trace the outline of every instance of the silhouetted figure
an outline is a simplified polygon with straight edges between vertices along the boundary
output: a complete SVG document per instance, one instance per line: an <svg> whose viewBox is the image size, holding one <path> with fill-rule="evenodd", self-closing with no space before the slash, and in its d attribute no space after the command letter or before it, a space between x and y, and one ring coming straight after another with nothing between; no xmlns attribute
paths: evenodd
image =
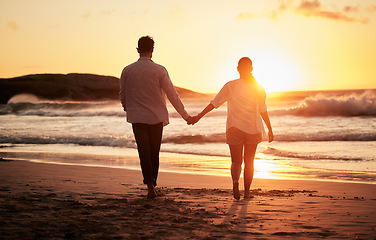
<svg viewBox="0 0 376 240"><path fill-rule="evenodd" d="M229 146L230 150L232 163L231 168L231 172L233 183L233 194L235 199L240 199L239 182L242 167L243 157L245 166L244 171L244 180L245 198L250 198L250 187L253 179L254 169L254 158L258 143L262 141L263 134L265 133L263 124L261 118L263 119L269 131L269 142L273 141L274 137L265 101L266 95L264 88L258 84L252 74L253 67L252 62L249 58L245 57L239 60L238 65L239 79L228 82L224 86L212 101L203 111L193 118L193 121L188 121L188 124L194 124L202 118L205 114L227 102L226 142Z"/></svg>
<svg viewBox="0 0 376 240"><path fill-rule="evenodd" d="M169 77L167 70L162 66L155 63L151 60L154 48L154 40L148 36L143 36L138 41L138 46L137 50L140 57L137 61L125 67L122 72L120 80L120 98L124 111L126 111L127 121L132 124L133 131L137 145L143 177L143 181L148 187L148 198L155 198L157 195L155 191L159 168L159 157L163 128L169 121L168 113L165 100L165 94L178 113L186 120L192 120L186 111Z"/></svg>

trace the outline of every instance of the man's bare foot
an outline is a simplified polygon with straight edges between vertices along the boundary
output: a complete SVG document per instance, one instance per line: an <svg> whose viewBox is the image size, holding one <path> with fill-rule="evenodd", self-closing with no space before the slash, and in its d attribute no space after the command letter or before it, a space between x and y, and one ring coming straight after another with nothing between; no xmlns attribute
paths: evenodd
<svg viewBox="0 0 376 240"><path fill-rule="evenodd" d="M233 182L233 195L235 199L239 200L240 198L239 183L237 182Z"/></svg>
<svg viewBox="0 0 376 240"><path fill-rule="evenodd" d="M150 190L147 195L148 200L149 199L153 199L157 197L157 195L155 191L154 192L150 192Z"/></svg>
<svg viewBox="0 0 376 240"><path fill-rule="evenodd" d="M157 197L157 196L153 182L149 182L147 185L148 187L148 191L147 198L149 199L153 199Z"/></svg>

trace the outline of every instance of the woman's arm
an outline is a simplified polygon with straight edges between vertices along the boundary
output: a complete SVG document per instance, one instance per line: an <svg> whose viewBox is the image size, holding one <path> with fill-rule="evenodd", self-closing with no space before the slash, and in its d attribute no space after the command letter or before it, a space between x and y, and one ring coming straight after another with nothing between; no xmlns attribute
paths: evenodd
<svg viewBox="0 0 376 240"><path fill-rule="evenodd" d="M205 108L205 109L201 110L203 111L197 115L199 121L199 119L200 119L208 113L214 109L214 105L212 103L208 104Z"/></svg>
<svg viewBox="0 0 376 240"><path fill-rule="evenodd" d="M192 116L192 121L188 122L188 124L192 125L196 123L205 115L215 108L213 104L211 103L209 103L202 111L202 112L197 115L193 117Z"/></svg>
<svg viewBox="0 0 376 240"><path fill-rule="evenodd" d="M260 114L266 125L268 129L269 141L270 142L272 142L274 140L274 136L272 128L270 121L269 116L267 111L261 113Z"/></svg>
<svg viewBox="0 0 376 240"><path fill-rule="evenodd" d="M204 116L215 108L217 108L227 101L229 97L229 83L226 83L219 92L216 96L202 111L202 112L197 115L193 117L193 121L187 122L188 124L192 125L196 123Z"/></svg>

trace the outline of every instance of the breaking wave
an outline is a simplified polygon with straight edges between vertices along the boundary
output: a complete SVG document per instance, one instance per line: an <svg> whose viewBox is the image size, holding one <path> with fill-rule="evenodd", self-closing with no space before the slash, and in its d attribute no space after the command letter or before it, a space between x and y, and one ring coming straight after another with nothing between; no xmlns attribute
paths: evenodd
<svg viewBox="0 0 376 240"><path fill-rule="evenodd" d="M357 116L376 116L376 100L375 93L371 91L367 91L360 95L356 95L334 96L329 97L321 94L316 96L310 97L305 99L299 106L288 109L280 110L276 110L272 111L272 114L279 115L293 115L310 117L313 116L342 116L346 117Z"/></svg>
<svg viewBox="0 0 376 240"><path fill-rule="evenodd" d="M95 138L87 137L62 137L64 136L56 137L17 137L7 136L9 137L2 136L0 139L0 144L70 144L86 146L107 146L114 147L135 148L136 144L133 138L115 137L99 137ZM299 135L295 134L289 135L277 135L275 141L284 142L319 141L376 141L376 134L348 134L344 133L343 135L334 134L320 135L315 134L309 135ZM162 138L162 143L183 145L186 144L208 144L212 143L214 144L218 143L225 144L225 136L224 132L219 134L203 135L204 134L190 135L168 136Z"/></svg>
<svg viewBox="0 0 376 240"><path fill-rule="evenodd" d="M0 137L0 144L10 143L11 144L72 144L84 146L104 146L117 147L136 148L136 143L132 140L123 138L107 137L98 138L78 137L48 137L50 138L42 137L4 137Z"/></svg>
<svg viewBox="0 0 376 240"><path fill-rule="evenodd" d="M201 134L193 135L185 135L169 137L163 138L162 142L165 143L184 144L197 143L195 144L206 143L225 143L225 135L224 133L222 134L217 134L205 135Z"/></svg>
<svg viewBox="0 0 376 240"><path fill-rule="evenodd" d="M308 92L303 94L291 104L290 98L283 98L271 100L281 106L285 105L285 109L281 108L274 110L270 110L270 114L280 116L290 115L308 117L343 116L341 117L364 116L376 116L376 90L371 90L357 91L324 92L312 93ZM18 101L11 101L7 104L0 104L0 115L5 115L12 114L22 116L78 117L105 116L113 116L124 117L125 115L119 101L87 102L51 101L47 102L40 100L33 100L29 95L26 99L22 98ZM225 117L227 112L223 109L218 109L207 114L213 117ZM188 104L190 113L196 113L202 110L202 104L192 106ZM180 118L179 114L169 106L170 117L175 118ZM28 101L30 102L21 102L21 100ZM287 108L287 106L296 106L292 107Z"/></svg>
<svg viewBox="0 0 376 240"><path fill-rule="evenodd" d="M336 141L376 141L376 133L348 133L344 132L340 133L336 132L328 132L324 134L298 134L294 133L288 134L277 134L275 137L275 141L284 142L295 142L308 141L316 142L321 141L325 142ZM221 134L200 135L202 134L194 135L183 135L177 136L167 137L163 139L163 143L186 144L193 144L216 143L226 143L226 138L225 133L219 133Z"/></svg>
<svg viewBox="0 0 376 240"><path fill-rule="evenodd" d="M321 141L325 142L336 141L376 141L376 133L348 133L345 131L343 131L339 133L337 132L330 132L319 134L293 134L277 135L275 138L276 141L285 142L292 142L309 141L314 142Z"/></svg>
<svg viewBox="0 0 376 240"><path fill-rule="evenodd" d="M77 103L72 102L64 103L37 103L22 102L18 103L12 103L4 104L0 105L0 115L14 114L21 116L31 116L66 117L77 117L84 116L82 117L93 116L115 116L124 117L125 113L123 112L121 107L117 105L105 103Z"/></svg>

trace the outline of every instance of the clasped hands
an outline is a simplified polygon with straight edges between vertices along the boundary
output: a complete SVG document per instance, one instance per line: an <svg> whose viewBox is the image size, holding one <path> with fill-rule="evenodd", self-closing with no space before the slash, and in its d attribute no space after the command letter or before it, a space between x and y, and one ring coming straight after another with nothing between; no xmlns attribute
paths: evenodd
<svg viewBox="0 0 376 240"><path fill-rule="evenodd" d="M189 125L193 125L197 123L201 118L200 119L199 115L195 115L197 116L189 116L186 120L187 124Z"/></svg>

